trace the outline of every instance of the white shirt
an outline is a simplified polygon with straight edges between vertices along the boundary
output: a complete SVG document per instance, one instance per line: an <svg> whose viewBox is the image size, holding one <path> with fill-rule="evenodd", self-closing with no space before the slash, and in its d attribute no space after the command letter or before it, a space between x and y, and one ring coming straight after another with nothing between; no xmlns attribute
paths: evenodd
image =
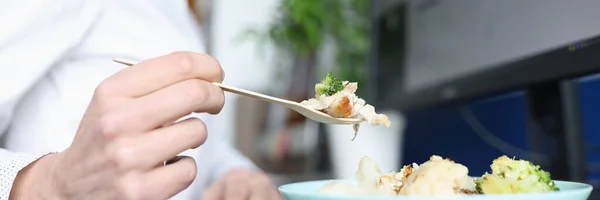
<svg viewBox="0 0 600 200"><path fill-rule="evenodd" d="M0 133L4 137L3 147L0 151L0 186L0 199L7 199L15 177L19 170L42 155L49 152L62 151L70 145L82 117L96 87L102 80L125 67L111 61L112 56L140 60L162 55L179 50L205 52L202 42L200 31L188 9L186 0L21 0L21 1L0 1ZM200 148L183 152L197 159L198 176L192 185L186 190L174 197L174 199L199 199L203 189L212 181L228 170L236 167L255 168L253 164L219 137L219 130L215 130L210 123L212 115L195 115L206 121L210 136L206 143Z"/></svg>

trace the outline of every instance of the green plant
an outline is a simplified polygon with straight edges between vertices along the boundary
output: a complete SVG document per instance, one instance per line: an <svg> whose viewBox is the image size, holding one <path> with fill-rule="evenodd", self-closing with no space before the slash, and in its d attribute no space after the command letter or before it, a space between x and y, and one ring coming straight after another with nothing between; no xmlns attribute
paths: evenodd
<svg viewBox="0 0 600 200"><path fill-rule="evenodd" d="M335 58L336 62L334 73L341 79L359 82L360 86L358 93L361 94L361 88L364 88L366 70L369 46L369 34L370 26L369 22L370 0L282 0L277 10L278 12L274 21L265 29L252 29L245 31L243 36L250 37L258 40L258 44L264 44L269 41L277 48L278 52L294 56L305 56L314 52L322 46L325 37L331 37L336 48Z"/></svg>

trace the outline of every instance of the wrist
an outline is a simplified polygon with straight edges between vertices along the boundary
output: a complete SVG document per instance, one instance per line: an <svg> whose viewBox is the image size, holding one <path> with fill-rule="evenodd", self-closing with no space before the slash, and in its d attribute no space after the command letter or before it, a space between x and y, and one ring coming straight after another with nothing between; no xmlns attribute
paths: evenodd
<svg viewBox="0 0 600 200"><path fill-rule="evenodd" d="M59 154L53 153L41 157L28 165L19 171L13 183L10 195L10 200L17 199L64 199L61 196L56 183L56 169L55 165L58 155Z"/></svg>

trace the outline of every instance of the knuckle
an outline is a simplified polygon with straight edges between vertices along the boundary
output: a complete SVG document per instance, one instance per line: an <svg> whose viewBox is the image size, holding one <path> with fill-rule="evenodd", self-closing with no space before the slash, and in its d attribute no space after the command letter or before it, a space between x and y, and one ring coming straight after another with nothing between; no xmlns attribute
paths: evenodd
<svg viewBox="0 0 600 200"><path fill-rule="evenodd" d="M94 97L103 99L111 95L116 89L116 85L118 84L113 83L113 82L110 78L101 82L96 88L94 92Z"/></svg>
<svg viewBox="0 0 600 200"><path fill-rule="evenodd" d="M175 52L174 52L169 55L172 63L174 64L174 67L177 72L185 75L193 73L194 69L194 59L190 52L181 51L177 51Z"/></svg>
<svg viewBox="0 0 600 200"><path fill-rule="evenodd" d="M120 178L122 179L117 179L116 187L117 191L122 198L123 199L133 199L137 200L142 198L143 190L141 182L138 181L134 179L126 178Z"/></svg>
<svg viewBox="0 0 600 200"><path fill-rule="evenodd" d="M187 95L188 99L194 102L202 102L206 101L209 96L208 93L208 89L206 85L202 81L194 79L190 79L192 80L185 81L184 84L183 88Z"/></svg>
<svg viewBox="0 0 600 200"><path fill-rule="evenodd" d="M109 159L115 168L120 171L127 171L133 168L135 164L134 159L136 155L134 148L130 145L124 140L118 140L107 146L107 152Z"/></svg>
<svg viewBox="0 0 600 200"><path fill-rule="evenodd" d="M98 121L98 131L104 136L108 138L112 138L116 136L120 131L121 125L123 121L121 116L117 114L105 114L100 117Z"/></svg>

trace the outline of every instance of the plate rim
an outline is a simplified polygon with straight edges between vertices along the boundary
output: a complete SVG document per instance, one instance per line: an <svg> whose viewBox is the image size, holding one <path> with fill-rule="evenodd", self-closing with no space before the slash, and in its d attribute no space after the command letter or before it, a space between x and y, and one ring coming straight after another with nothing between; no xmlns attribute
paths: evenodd
<svg viewBox="0 0 600 200"><path fill-rule="evenodd" d="M288 194L299 196L308 196L313 197L316 195L312 194L299 192L295 192L285 188L295 185L315 183L325 183L334 181L351 182L356 183L356 180L350 179L324 179L322 180L304 181L284 184L278 187L279 192L283 195ZM577 189L557 192L561 195L568 195L574 193L578 194L584 192L589 194L593 190L593 186L589 184L580 182L557 180L552 180L556 183L571 184L577 185L582 187ZM480 197L484 196L489 197L503 198L518 197L538 197L541 195L546 196L554 192L546 192L544 193L530 193L508 194L500 194L478 195L469 195L469 197ZM388 199L391 197L413 197L418 198L433 197L431 196L366 196L354 195L352 196L344 196L351 198L362 198L367 197L371 199ZM339 195L319 194L318 197L342 197ZM437 198L448 198L446 197L434 197Z"/></svg>

